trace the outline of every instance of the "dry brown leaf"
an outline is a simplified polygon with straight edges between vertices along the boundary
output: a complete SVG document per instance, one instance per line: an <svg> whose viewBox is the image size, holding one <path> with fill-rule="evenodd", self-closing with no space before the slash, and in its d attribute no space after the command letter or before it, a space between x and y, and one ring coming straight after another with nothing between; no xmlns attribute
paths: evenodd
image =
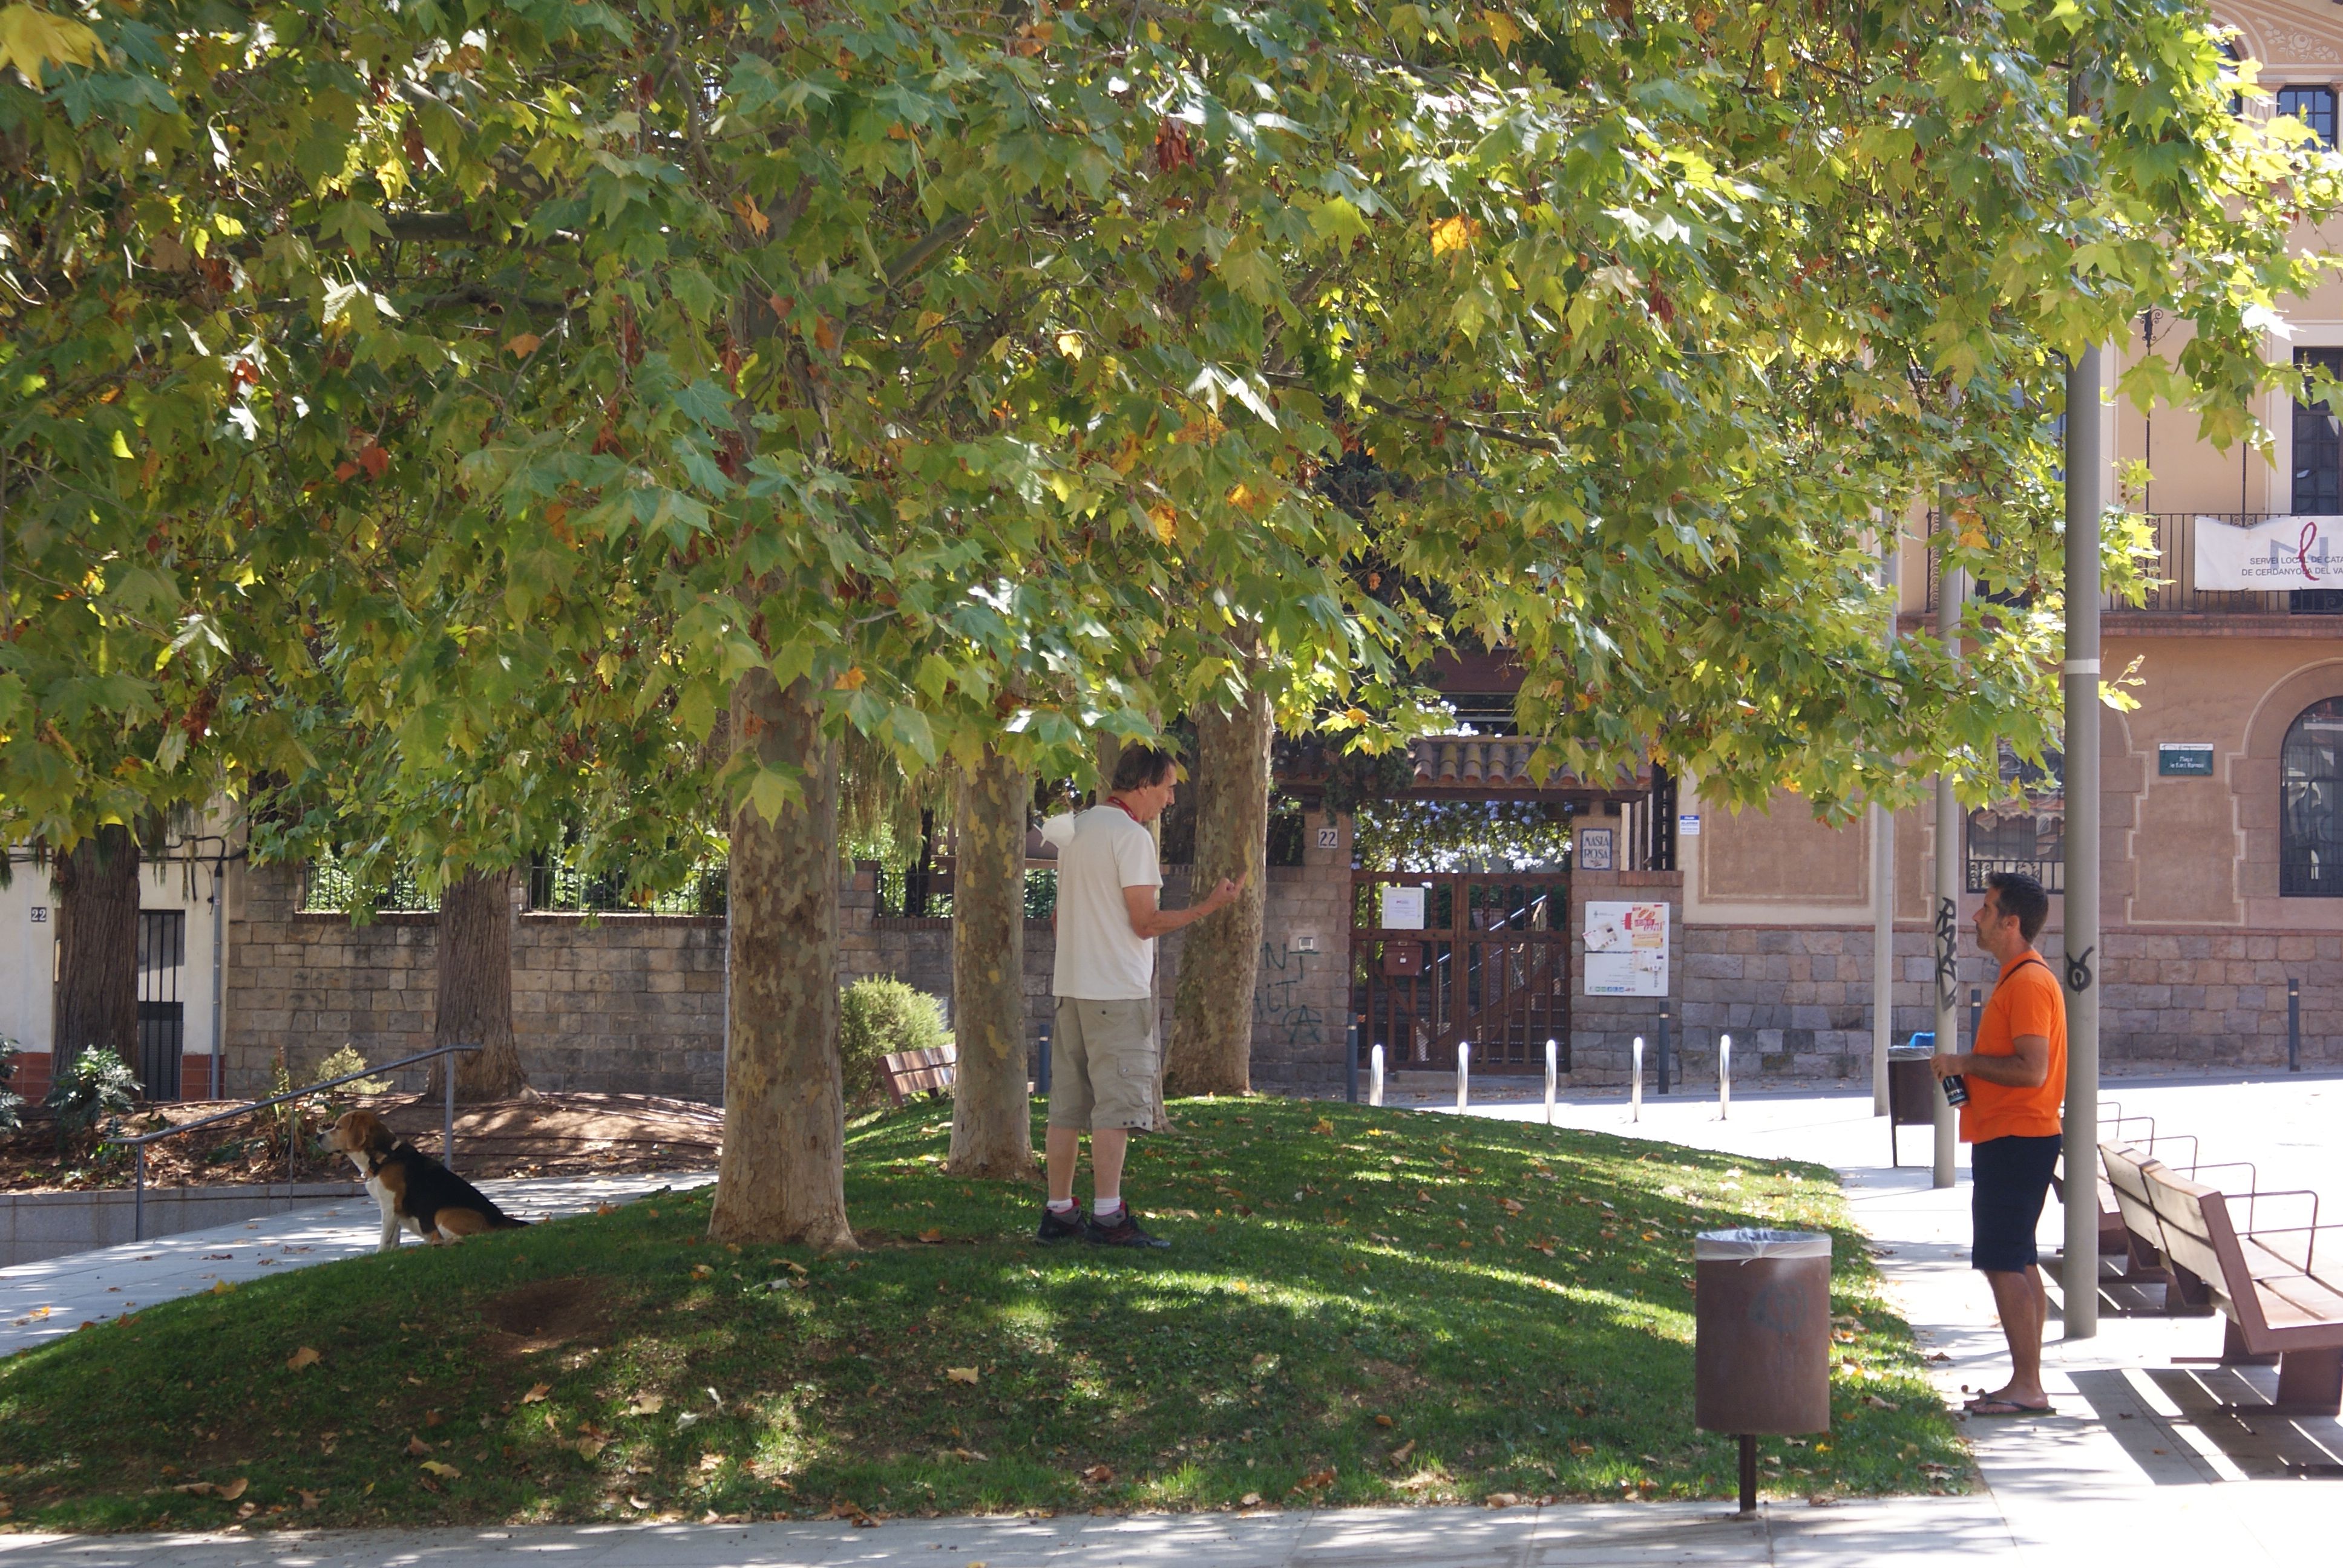
<svg viewBox="0 0 2343 1568"><path fill-rule="evenodd" d="M550 1393L550 1384L540 1382L535 1384L522 1395L519 1403L526 1404L543 1402Z"/></svg>
<svg viewBox="0 0 2343 1568"><path fill-rule="evenodd" d="M1886 1400L1873 1392L1865 1396L1865 1402L1871 1407L1885 1411L1896 1411L1901 1408L1897 1402Z"/></svg>
<svg viewBox="0 0 2343 1568"><path fill-rule="evenodd" d="M437 1409L427 1411L424 1422L427 1428L436 1427L444 1423L445 1418L441 1412Z"/></svg>
<svg viewBox="0 0 2343 1568"><path fill-rule="evenodd" d="M321 1353L312 1347L305 1345L298 1348L288 1359L286 1364L289 1370L297 1372L319 1362L322 1358Z"/></svg>
<svg viewBox="0 0 2343 1568"><path fill-rule="evenodd" d="M647 1511L652 1506L650 1503L639 1496L630 1493L628 1497L628 1502L630 1506L638 1510Z"/></svg>
<svg viewBox="0 0 2343 1568"><path fill-rule="evenodd" d="M664 1398L662 1394L650 1393L638 1396L628 1407L627 1414L640 1416L659 1413L663 1407Z"/></svg>
<svg viewBox="0 0 2343 1568"><path fill-rule="evenodd" d="M1240 1499L1241 1506L1247 1507L1258 1506L1262 1502L1262 1495L1256 1492L1248 1492Z"/></svg>
<svg viewBox="0 0 2343 1568"><path fill-rule="evenodd" d="M461 1473L459 1469L450 1464L436 1460L427 1460L423 1462L422 1468L431 1473L449 1479L460 1478Z"/></svg>
<svg viewBox="0 0 2343 1568"><path fill-rule="evenodd" d="M217 1493L220 1489L216 1483L206 1482L196 1482L175 1485L172 1490L182 1493L193 1495L209 1495Z"/></svg>
<svg viewBox="0 0 2343 1568"><path fill-rule="evenodd" d="M1091 1484L1103 1484L1113 1481L1116 1473L1112 1467L1103 1463L1099 1463L1081 1471L1081 1478Z"/></svg>
<svg viewBox="0 0 2343 1568"><path fill-rule="evenodd" d="M919 1233L918 1240L925 1243L938 1243L944 1240L944 1232L939 1228L930 1228Z"/></svg>
<svg viewBox="0 0 2343 1568"><path fill-rule="evenodd" d="M1518 1215L1524 1211L1524 1205L1513 1198L1508 1197L1502 1200L1502 1205L1510 1215Z"/></svg>
<svg viewBox="0 0 2343 1568"><path fill-rule="evenodd" d="M1416 1441L1412 1439L1390 1454L1389 1462L1395 1466L1404 1463L1413 1453L1417 1445Z"/></svg>
<svg viewBox="0 0 2343 1568"><path fill-rule="evenodd" d="M703 1473L712 1473L719 1469L724 1462L725 1456L719 1452L710 1452L702 1453L699 1462L698 1468Z"/></svg>
<svg viewBox="0 0 2343 1568"><path fill-rule="evenodd" d="M248 1488L248 1478L240 1477L218 1489L218 1494L223 1500L232 1502L243 1496Z"/></svg>
<svg viewBox="0 0 2343 1568"><path fill-rule="evenodd" d="M608 1446L608 1440L597 1437L580 1437L573 1445L579 1457L591 1462Z"/></svg>
<svg viewBox="0 0 2343 1568"><path fill-rule="evenodd" d="M1332 1484L1336 1477L1336 1472L1330 1467L1307 1473L1291 1491L1297 1493L1315 1490Z"/></svg>
<svg viewBox="0 0 2343 1568"><path fill-rule="evenodd" d="M976 1367L951 1367L945 1369L948 1381L971 1385L977 1384L979 1381L979 1372Z"/></svg>
<svg viewBox="0 0 2343 1568"><path fill-rule="evenodd" d="M690 1271L690 1277L695 1280L705 1280L712 1277L714 1271L709 1265L702 1263L694 1265Z"/></svg>
<svg viewBox="0 0 2343 1568"><path fill-rule="evenodd" d="M616 1213L618 1210L617 1206L606 1201L598 1204L595 1211L598 1216L606 1216Z"/></svg>
<svg viewBox="0 0 2343 1568"><path fill-rule="evenodd" d="M1489 1494L1486 1500L1489 1506L1500 1509L1508 1508L1519 1505L1523 1500L1520 1494L1501 1492Z"/></svg>
<svg viewBox="0 0 2343 1568"><path fill-rule="evenodd" d="M431 1453L433 1446L416 1436L411 1434L404 1452L409 1456L418 1457Z"/></svg>
<svg viewBox="0 0 2343 1568"><path fill-rule="evenodd" d="M507 341L505 347L518 358L526 358L540 346L542 340L537 334L522 333Z"/></svg>
<svg viewBox="0 0 2343 1568"><path fill-rule="evenodd" d="M327 1494L323 1492L315 1492L304 1489L296 1489L300 1501L300 1505L304 1510L314 1509L322 1496Z"/></svg>
<svg viewBox="0 0 2343 1568"><path fill-rule="evenodd" d="M1374 1418L1376 1424L1384 1428L1392 1428L1394 1424L1393 1419L1386 1413L1378 1413Z"/></svg>
<svg viewBox="0 0 2343 1568"><path fill-rule="evenodd" d="M246 1502L238 1508L236 1516L239 1521L251 1518L258 1510L257 1503L251 1502Z"/></svg>

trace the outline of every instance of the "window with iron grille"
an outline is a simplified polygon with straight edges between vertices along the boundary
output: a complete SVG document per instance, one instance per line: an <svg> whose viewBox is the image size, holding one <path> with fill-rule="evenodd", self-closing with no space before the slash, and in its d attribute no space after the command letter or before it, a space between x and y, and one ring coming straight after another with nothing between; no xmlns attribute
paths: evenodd
<svg viewBox="0 0 2343 1568"><path fill-rule="evenodd" d="M2338 821L2338 798L2343 789L2343 699L2326 699L2306 709L2288 729L2282 750L2280 818L2281 895L2292 897L2343 897L2343 821Z"/></svg>
<svg viewBox="0 0 2343 1568"><path fill-rule="evenodd" d="M2296 402L2293 413L2293 477L2291 510L2298 515L2331 516L2343 511L2343 424L2326 406ZM2343 348L2299 348L2295 360L2298 367L2320 366L2343 381Z"/></svg>
<svg viewBox="0 0 2343 1568"><path fill-rule="evenodd" d="M2293 116L2315 133L2321 146L2331 148L2336 145L2337 116L2337 94L2332 86L2298 86L2279 87L2277 96L2278 114Z"/></svg>

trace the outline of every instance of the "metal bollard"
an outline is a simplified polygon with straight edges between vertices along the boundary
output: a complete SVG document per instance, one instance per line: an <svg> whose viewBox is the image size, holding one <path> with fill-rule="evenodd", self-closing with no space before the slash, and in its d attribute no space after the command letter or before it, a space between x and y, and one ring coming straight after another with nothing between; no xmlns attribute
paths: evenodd
<svg viewBox="0 0 2343 1568"><path fill-rule="evenodd" d="M1051 1092L1051 1021L1045 1020L1041 1024L1037 1081L1039 1094L1046 1098Z"/></svg>
<svg viewBox="0 0 2343 1568"><path fill-rule="evenodd" d="M1730 1090L1731 1042L1729 1032L1719 1036L1719 1091L1720 1121L1729 1119Z"/></svg>
<svg viewBox="0 0 2343 1568"><path fill-rule="evenodd" d="M1359 1100L1358 1067L1358 1051L1360 1026L1354 1020L1348 1029L1346 1057L1346 1101L1354 1105Z"/></svg>
<svg viewBox="0 0 2343 1568"><path fill-rule="evenodd" d="M1631 1121L1640 1121L1640 1111L1642 1101L1642 1086L1644 1041L1643 1037L1637 1036L1633 1040L1631 1072Z"/></svg>
<svg viewBox="0 0 2343 1568"><path fill-rule="evenodd" d="M2289 1072L2300 1072L2300 1009L2298 980L2289 979L2288 982L2288 1060Z"/></svg>
<svg viewBox="0 0 2343 1568"><path fill-rule="evenodd" d="M1544 1118L1547 1125L1554 1126L1558 1075L1558 1041L1550 1037L1545 1045Z"/></svg>
<svg viewBox="0 0 2343 1568"><path fill-rule="evenodd" d="M1460 1112L1467 1111L1469 1101L1469 1067L1471 1048L1469 1040L1459 1040L1456 1070L1456 1110Z"/></svg>
<svg viewBox="0 0 2343 1568"><path fill-rule="evenodd" d="M443 1059L443 1081L445 1092L443 1110L443 1141L441 1161L447 1170L453 1171L453 1131L457 1060L452 1054ZM293 1124L295 1130L288 1137L288 1178L290 1171L290 1151L292 1141L297 1137L298 1121L297 1117Z"/></svg>
<svg viewBox="0 0 2343 1568"><path fill-rule="evenodd" d="M1371 1047L1371 1067L1370 1106L1382 1107L1384 1103L1385 1061L1384 1047L1379 1042Z"/></svg>
<svg viewBox="0 0 2343 1568"><path fill-rule="evenodd" d="M1671 1060L1669 1018L1669 1010L1664 1006L1659 1014L1657 1039L1657 1070L1656 1093L1664 1096L1671 1092Z"/></svg>

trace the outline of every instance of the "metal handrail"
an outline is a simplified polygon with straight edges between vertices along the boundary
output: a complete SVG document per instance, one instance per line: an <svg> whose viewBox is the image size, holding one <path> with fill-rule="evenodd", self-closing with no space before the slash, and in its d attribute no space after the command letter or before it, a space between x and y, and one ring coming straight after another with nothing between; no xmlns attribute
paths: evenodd
<svg viewBox="0 0 2343 1568"><path fill-rule="evenodd" d="M478 1051L479 1044L454 1043L357 1070L181 1124L131 1137L101 1137L97 1142L133 1148L135 1160L134 1242L143 1241L143 1207L146 1181L146 1145L325 1091L361 1078L369 1078L446 1055ZM453 1129L456 1074L451 1070L444 1076L442 1163L453 1170Z"/></svg>

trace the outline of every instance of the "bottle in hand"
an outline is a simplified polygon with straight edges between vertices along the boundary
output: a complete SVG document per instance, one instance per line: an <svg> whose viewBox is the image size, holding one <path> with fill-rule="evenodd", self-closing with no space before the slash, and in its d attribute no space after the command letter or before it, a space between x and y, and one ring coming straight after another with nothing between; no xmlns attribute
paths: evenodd
<svg viewBox="0 0 2343 1568"><path fill-rule="evenodd" d="M1956 1107L1965 1105L1970 1099L1964 1074L1952 1074L1942 1078L1941 1083L1946 1101Z"/></svg>

